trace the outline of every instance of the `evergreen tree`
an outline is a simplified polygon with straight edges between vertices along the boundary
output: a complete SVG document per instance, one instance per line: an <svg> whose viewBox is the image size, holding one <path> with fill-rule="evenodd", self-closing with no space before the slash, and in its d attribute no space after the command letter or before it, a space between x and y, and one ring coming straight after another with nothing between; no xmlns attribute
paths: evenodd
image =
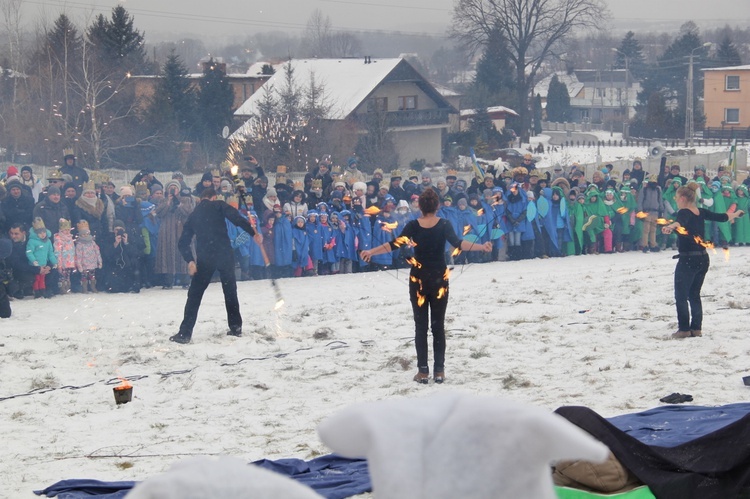
<svg viewBox="0 0 750 499"><path fill-rule="evenodd" d="M467 95L467 101L471 107L476 108L499 105L504 105L512 108L516 107L515 86L513 79L515 70L509 59L509 53L506 41L499 30L494 30L486 43L484 51L476 66L476 75Z"/></svg>
<svg viewBox="0 0 750 499"><path fill-rule="evenodd" d="M741 57L737 49L728 34L726 34L723 39L717 50L716 57L716 61L717 67L729 67L742 65Z"/></svg>
<svg viewBox="0 0 750 499"><path fill-rule="evenodd" d="M279 92L279 114L290 121L295 121L298 119L300 112L301 92L295 82L294 69L290 60L284 67L284 85Z"/></svg>
<svg viewBox="0 0 750 499"><path fill-rule="evenodd" d="M148 120L155 132L161 133L167 140L178 141L190 140L193 136L193 128L195 104L195 96L188 78L187 68L173 51L168 57L162 71L161 77L158 82L147 113Z"/></svg>
<svg viewBox="0 0 750 499"><path fill-rule="evenodd" d="M106 20L101 13L87 30L87 37L95 46L103 64L107 69L124 75L128 73L141 73L147 68L143 34L134 28L134 20L123 6L119 5L112 10L111 20Z"/></svg>
<svg viewBox="0 0 750 499"><path fill-rule="evenodd" d="M534 99L533 106L533 131L535 135L541 134L542 130L542 106L541 95L538 93Z"/></svg>
<svg viewBox="0 0 750 499"><path fill-rule="evenodd" d="M547 97L547 108L546 106L547 119L552 122L564 123L570 120L571 109L569 92L566 84L559 81L555 74L550 81Z"/></svg>
<svg viewBox="0 0 750 499"><path fill-rule="evenodd" d="M632 74L638 79L642 78L647 69L646 63L642 48L639 41L635 38L635 34L630 30L622 40L620 46L616 51L615 60L615 69L624 69L627 67Z"/></svg>
<svg viewBox="0 0 750 499"><path fill-rule="evenodd" d="M202 145L210 160L218 160L224 151L225 146L220 134L224 126L228 126L232 123L234 94L231 86L222 67L210 59L204 70L199 86L196 109L196 133Z"/></svg>

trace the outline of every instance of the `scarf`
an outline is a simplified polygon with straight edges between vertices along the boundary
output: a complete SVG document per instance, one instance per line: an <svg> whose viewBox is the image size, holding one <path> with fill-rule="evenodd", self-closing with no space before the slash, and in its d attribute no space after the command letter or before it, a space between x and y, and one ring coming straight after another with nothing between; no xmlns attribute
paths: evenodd
<svg viewBox="0 0 750 499"><path fill-rule="evenodd" d="M104 211L104 204L101 199L96 198L88 198L84 196L80 196L76 201L75 205L94 217L99 218L101 217Z"/></svg>

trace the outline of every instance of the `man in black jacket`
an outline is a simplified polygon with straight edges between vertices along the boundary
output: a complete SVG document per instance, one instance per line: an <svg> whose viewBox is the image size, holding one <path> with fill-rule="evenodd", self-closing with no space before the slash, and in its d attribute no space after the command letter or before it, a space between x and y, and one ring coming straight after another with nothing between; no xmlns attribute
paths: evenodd
<svg viewBox="0 0 750 499"><path fill-rule="evenodd" d="M49 274L51 270L49 266L40 267L31 265L26 254L27 238L27 230L24 224L20 223L15 223L10 228L8 233L12 242L12 250L10 255L5 259L5 263L12 271L13 278L10 283L9 288L9 294L15 298L19 299L33 294L32 287L36 275L40 274L45 275Z"/></svg>
<svg viewBox="0 0 750 499"><path fill-rule="evenodd" d="M190 341L203 295L215 271L219 271L224 295L229 327L228 335L242 336L242 321L237 294L234 255L226 228L225 218L252 236L258 245L262 246L262 237L238 211L224 202L216 199L217 194L213 187L208 187L201 193L201 201L185 222L178 246L181 254L188 264L188 273L193 276L190 286L184 312L184 318L176 335L169 338L178 343L186 343ZM190 246L194 236L196 240L196 249L197 263Z"/></svg>

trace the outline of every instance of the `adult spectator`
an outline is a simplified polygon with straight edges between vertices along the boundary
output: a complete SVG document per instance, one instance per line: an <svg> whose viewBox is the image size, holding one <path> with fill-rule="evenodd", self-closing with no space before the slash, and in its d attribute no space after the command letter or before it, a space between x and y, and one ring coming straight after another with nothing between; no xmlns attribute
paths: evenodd
<svg viewBox="0 0 750 499"><path fill-rule="evenodd" d="M164 274L163 289L171 289L175 282L175 276L187 274L187 264L181 256L178 247L178 243L184 225L195 206L194 198L190 195L186 196L181 195L180 184L176 181L169 181L166 187L166 196L156 208L156 215L160 220L154 270L155 274Z"/></svg>
<svg viewBox="0 0 750 499"><path fill-rule="evenodd" d="M33 170L30 166L26 165L21 168L20 176L20 180L23 185L30 188L31 192L33 198L35 203L39 201L40 196L44 189L44 187L40 180L36 178L33 174Z"/></svg>
<svg viewBox="0 0 750 499"><path fill-rule="evenodd" d="M67 220L71 220L70 212L66 203L62 201L61 196L60 189L55 186L50 186L47 191L47 195L44 200L40 201L33 209L33 218L41 218L45 226L53 235L59 232L59 221L62 217Z"/></svg>
<svg viewBox="0 0 750 499"><path fill-rule="evenodd" d="M102 232L102 225L105 209L104 201L97 196L93 181L85 182L82 188L82 194L75 202L74 209L75 213L71 216L78 220L85 220L88 224L90 235L97 240Z"/></svg>
<svg viewBox="0 0 750 499"><path fill-rule="evenodd" d="M22 223L29 227L33 219L34 202L32 196L24 191L24 189L18 177L14 177L7 182L5 186L7 194L0 205L5 218L5 226L10 227L17 223Z"/></svg>
<svg viewBox="0 0 750 499"><path fill-rule="evenodd" d="M88 182L89 178L87 172L76 164L76 158L73 149L64 149L63 166L59 169L63 175L70 175L72 182L77 190L81 189L84 182Z"/></svg>
<svg viewBox="0 0 750 499"><path fill-rule="evenodd" d="M32 266L26 254L28 238L28 234L26 226L21 223L14 223L10 228L8 233L13 244L11 255L6 258L6 264L13 270L13 278L11 281L10 290L11 296L17 299L21 299L26 296L33 296L33 291L32 287L37 274L46 275L50 273L50 267Z"/></svg>
<svg viewBox="0 0 750 499"><path fill-rule="evenodd" d="M400 170L393 170L390 175L390 186L388 192L394 199L398 202L402 200L407 201L409 197L406 192L401 186L402 175Z"/></svg>
<svg viewBox="0 0 750 499"><path fill-rule="evenodd" d="M662 195L662 189L658 185L658 175L651 175L648 180L647 184L641 190L638 195L638 211L647 213L647 217L643 221L643 229L641 241L641 246L644 253L649 251L656 252L660 249L656 242L656 221L664 211L664 203Z"/></svg>

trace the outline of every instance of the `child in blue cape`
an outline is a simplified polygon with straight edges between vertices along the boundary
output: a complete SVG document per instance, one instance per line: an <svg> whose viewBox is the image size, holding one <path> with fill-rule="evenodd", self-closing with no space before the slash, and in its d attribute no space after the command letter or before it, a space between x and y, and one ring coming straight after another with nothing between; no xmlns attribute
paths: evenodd
<svg viewBox="0 0 750 499"><path fill-rule="evenodd" d="M310 241L307 230L305 217L300 215L294 218L294 224L292 228L292 239L293 243L292 250L292 262L293 276L298 277L302 276L304 272L311 271L313 267L310 260Z"/></svg>

